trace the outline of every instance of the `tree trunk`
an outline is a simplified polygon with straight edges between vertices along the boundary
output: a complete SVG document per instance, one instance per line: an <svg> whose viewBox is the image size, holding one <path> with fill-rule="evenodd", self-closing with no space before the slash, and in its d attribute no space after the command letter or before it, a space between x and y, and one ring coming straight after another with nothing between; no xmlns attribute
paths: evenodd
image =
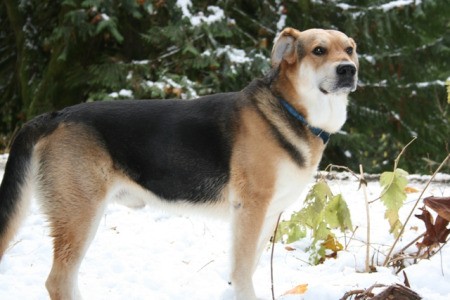
<svg viewBox="0 0 450 300"><path fill-rule="evenodd" d="M26 34L23 30L25 23L16 1L12 0L4 0L4 2L11 27L14 32L17 53L16 60L16 69L15 76L20 87L19 89L20 93L21 105L25 110L31 102L31 90L30 81L31 77L29 68L27 67L31 65L31 59L26 46Z"/></svg>

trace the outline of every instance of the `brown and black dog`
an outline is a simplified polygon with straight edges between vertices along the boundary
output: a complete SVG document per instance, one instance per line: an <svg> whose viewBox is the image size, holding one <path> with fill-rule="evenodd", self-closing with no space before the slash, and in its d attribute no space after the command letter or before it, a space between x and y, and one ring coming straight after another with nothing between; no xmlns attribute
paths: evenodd
<svg viewBox="0 0 450 300"><path fill-rule="evenodd" d="M0 258L3 256L25 212L32 193L39 200L50 224L54 245L54 262L46 284L51 299L81 299L77 284L78 270L109 200L117 200L133 205L147 204L169 209L202 210L213 216L225 216L230 220L232 233L231 283L237 299L256 299L252 278L260 255L272 234L279 214L296 199L311 180L317 168L330 135L340 129L346 120L347 95L356 89L358 66L355 42L340 31L313 29L301 32L288 27L277 37L272 53L272 70L263 78L254 80L243 91L206 96L192 101L170 100L146 100L85 103L40 116L27 123L14 140L0 189Z"/></svg>

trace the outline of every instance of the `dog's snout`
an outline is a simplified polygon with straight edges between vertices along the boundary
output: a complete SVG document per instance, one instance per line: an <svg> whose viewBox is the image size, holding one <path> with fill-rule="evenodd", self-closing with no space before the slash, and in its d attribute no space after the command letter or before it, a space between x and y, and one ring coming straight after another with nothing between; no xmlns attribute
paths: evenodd
<svg viewBox="0 0 450 300"><path fill-rule="evenodd" d="M356 67L352 64L341 64L337 67L336 71L338 75L343 76L351 77L355 75L356 73Z"/></svg>

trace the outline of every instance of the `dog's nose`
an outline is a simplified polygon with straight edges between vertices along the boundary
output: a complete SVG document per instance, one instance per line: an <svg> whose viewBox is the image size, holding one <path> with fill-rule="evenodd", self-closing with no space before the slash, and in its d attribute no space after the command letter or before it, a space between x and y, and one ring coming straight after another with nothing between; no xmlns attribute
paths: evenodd
<svg viewBox="0 0 450 300"><path fill-rule="evenodd" d="M356 67L352 64L341 64L337 67L336 71L338 75L343 76L353 77L356 73Z"/></svg>

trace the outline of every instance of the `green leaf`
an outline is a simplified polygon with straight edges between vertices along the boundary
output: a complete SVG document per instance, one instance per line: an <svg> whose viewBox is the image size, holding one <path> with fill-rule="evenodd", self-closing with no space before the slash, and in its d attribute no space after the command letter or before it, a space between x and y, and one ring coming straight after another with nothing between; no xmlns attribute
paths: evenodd
<svg viewBox="0 0 450 300"><path fill-rule="evenodd" d="M394 172L385 172L381 175L380 180L380 185L383 189L382 191L381 200L386 208L385 218L387 219L390 225L390 232L392 233L397 237L400 232L402 224L399 219L398 213L399 209L403 206L404 201L407 197L405 190L407 183L407 177L408 173L398 167Z"/></svg>
<svg viewBox="0 0 450 300"><path fill-rule="evenodd" d="M343 233L347 229L352 230L352 224L350 216L350 212L346 203L341 194L333 196L331 201L326 206L324 214L324 218L331 228L339 228Z"/></svg>
<svg viewBox="0 0 450 300"><path fill-rule="evenodd" d="M327 222L321 221L323 222L320 222L317 228L314 232L314 240L316 241L321 240L325 241L330 233L330 231L326 223Z"/></svg>
<svg viewBox="0 0 450 300"><path fill-rule="evenodd" d="M320 200L325 201L326 197L329 197L329 199L332 195L332 193L328 185L325 181L322 180L318 182L313 186L311 191L307 198L313 197Z"/></svg>
<svg viewBox="0 0 450 300"><path fill-rule="evenodd" d="M288 243L292 243L306 236L308 228L312 232L313 242L310 249L310 260L315 263L323 261L325 257L325 248L322 244L333 243L335 251L339 251L339 244L331 230L333 228L340 228L341 232L347 229L352 229L352 224L348 207L345 201L341 195L334 195L326 182L322 180L312 186L304 202L304 207L299 211L292 214L290 220L280 222L277 233L277 241L282 240Z"/></svg>
<svg viewBox="0 0 450 300"><path fill-rule="evenodd" d="M301 220L301 214L298 212L294 212L291 216L290 220L281 221L278 226L276 237L276 241L284 240L287 243L292 243L306 236L306 228L302 225Z"/></svg>
<svg viewBox="0 0 450 300"><path fill-rule="evenodd" d="M305 206L302 210L305 224L315 229L323 218L323 214L324 208L328 199L332 197L331 191L329 187L325 181L319 181L312 187L307 196L304 202Z"/></svg>
<svg viewBox="0 0 450 300"><path fill-rule="evenodd" d="M400 220L399 221L398 211L392 210L386 210L385 215L385 217L388 221L390 225L390 229L389 232L393 234L394 234L397 238L400 233L402 226L402 224Z"/></svg>

